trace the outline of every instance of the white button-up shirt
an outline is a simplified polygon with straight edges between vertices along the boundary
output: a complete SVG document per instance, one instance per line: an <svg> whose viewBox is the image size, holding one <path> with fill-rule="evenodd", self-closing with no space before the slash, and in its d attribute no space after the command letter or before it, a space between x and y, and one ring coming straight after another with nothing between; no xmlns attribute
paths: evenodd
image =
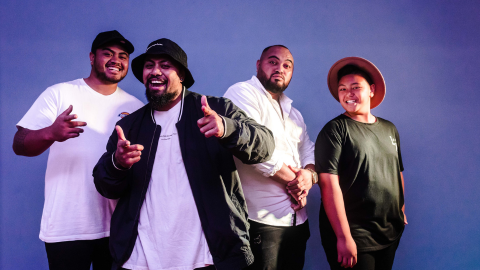
<svg viewBox="0 0 480 270"><path fill-rule="evenodd" d="M270 178L285 164L300 168L310 164L314 164L314 144L309 138L303 118L299 111L291 106L292 101L284 93L280 96L280 105L263 86L255 75L251 80L235 84L228 89L224 96L229 99L249 116L272 131L275 139L275 150L270 161L253 165L247 165L235 158L235 161L245 195L250 219L260 223L277 226L292 226L294 211L291 207L291 198L287 191L286 186L275 181ZM296 223L301 224L307 220L306 207L297 212Z"/></svg>

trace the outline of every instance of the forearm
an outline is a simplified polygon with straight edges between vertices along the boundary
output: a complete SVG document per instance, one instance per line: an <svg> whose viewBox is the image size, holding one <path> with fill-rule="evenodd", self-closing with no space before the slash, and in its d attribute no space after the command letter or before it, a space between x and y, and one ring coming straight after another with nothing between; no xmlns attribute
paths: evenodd
<svg viewBox="0 0 480 270"><path fill-rule="evenodd" d="M41 154L46 150L55 142L52 138L50 130L50 126L39 130L31 130L18 126L17 127L17 131L14 137L13 148L15 154L19 155L32 157L33 156L37 156Z"/></svg>
<svg viewBox="0 0 480 270"><path fill-rule="evenodd" d="M347 220L342 192L339 185L339 179L337 175L330 174L326 173L321 173L320 178L319 185L320 183L322 201L328 218L334 231L336 235L337 239L346 239L352 237L350 231L349 225Z"/></svg>
<svg viewBox="0 0 480 270"><path fill-rule="evenodd" d="M288 166L283 163L283 164L280 170L279 170L272 176L269 178L281 184L286 185L291 181L295 179L296 177L295 173L290 169L289 170Z"/></svg>

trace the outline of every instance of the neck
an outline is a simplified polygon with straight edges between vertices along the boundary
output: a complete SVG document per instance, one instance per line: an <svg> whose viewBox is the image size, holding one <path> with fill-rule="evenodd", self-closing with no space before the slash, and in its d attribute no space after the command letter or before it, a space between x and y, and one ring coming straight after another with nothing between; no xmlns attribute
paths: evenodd
<svg viewBox="0 0 480 270"><path fill-rule="evenodd" d="M85 83L94 90L99 93L103 95L109 95L113 94L116 90L118 85L118 83L111 83L102 81L97 78L92 72L89 77L84 79Z"/></svg>
<svg viewBox="0 0 480 270"><path fill-rule="evenodd" d="M346 111L347 112L343 113L345 115L356 121L364 123L372 123L376 122L376 117L374 116L369 112L365 114L352 114Z"/></svg>

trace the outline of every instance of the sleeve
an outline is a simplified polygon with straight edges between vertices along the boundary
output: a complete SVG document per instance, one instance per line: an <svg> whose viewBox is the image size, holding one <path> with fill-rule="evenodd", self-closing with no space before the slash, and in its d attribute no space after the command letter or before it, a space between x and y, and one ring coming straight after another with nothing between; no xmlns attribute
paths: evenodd
<svg viewBox="0 0 480 270"><path fill-rule="evenodd" d="M254 164L266 161L272 156L275 146L272 132L267 128L259 124L245 114L245 112L240 109L228 99L222 98L209 98L209 104L216 112L223 111L223 118L226 124L226 132L224 136L220 141L221 144L232 152L234 156L241 160L244 164Z"/></svg>
<svg viewBox="0 0 480 270"><path fill-rule="evenodd" d="M123 195L129 187L128 175L130 170L120 170L116 168L113 162L113 156L117 148L118 136L115 128L108 141L106 148L107 151L101 157L96 165L93 170L94 183L97 190L101 195L107 198L112 199L117 199L123 196ZM126 131L124 128L124 132Z"/></svg>
<svg viewBox="0 0 480 270"><path fill-rule="evenodd" d="M315 164L315 152L314 154L315 145L310 139L307 131L307 127L301 114L301 113L296 110L297 117L301 123L302 125L302 132L300 136L299 151L300 158L302 166L304 167L309 164Z"/></svg>
<svg viewBox="0 0 480 270"><path fill-rule="evenodd" d="M333 122L328 122L324 127L319 134L316 141L315 146L315 165L317 173L328 173L338 175L338 167L342 149L342 133L337 123Z"/></svg>
<svg viewBox="0 0 480 270"><path fill-rule="evenodd" d="M400 143L400 139L399 134L397 129L395 127L395 133L397 145L398 161L399 161L400 171L403 172L404 170L402 158L401 151Z"/></svg>
<svg viewBox="0 0 480 270"><path fill-rule="evenodd" d="M240 84L235 84L228 89L224 96L229 99L237 106L246 113L247 116L253 119L258 123L262 123L261 119L261 115L262 111L258 99L254 95L251 90L244 86ZM274 151L270 159L264 162L259 163L252 165L254 168L264 176L267 177L273 176L278 170L280 170L284 162L283 161L278 154Z"/></svg>
<svg viewBox="0 0 480 270"><path fill-rule="evenodd" d="M54 90L54 87L49 87L38 97L34 103L23 117L16 125L32 130L38 130L52 125L58 116L59 100L58 92Z"/></svg>

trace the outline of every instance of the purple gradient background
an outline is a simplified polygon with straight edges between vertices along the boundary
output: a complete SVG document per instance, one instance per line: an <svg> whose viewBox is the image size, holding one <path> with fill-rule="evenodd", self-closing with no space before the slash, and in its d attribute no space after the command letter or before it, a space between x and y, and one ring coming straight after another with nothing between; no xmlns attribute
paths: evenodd
<svg viewBox="0 0 480 270"><path fill-rule="evenodd" d="M475 1L250 1L21 1L3 0L0 9L0 99L1 108L0 157L0 270L48 269L43 243L38 238L44 195L44 177L47 153L35 158L16 157L11 148L15 126L41 92L50 85L88 76L90 69L88 55L91 43L98 32L117 29L137 47L131 59L144 51L148 43L158 38L167 37L177 42L188 54L190 67L196 82L191 90L206 94L221 96L231 84L249 79L255 72L255 63L264 47L274 44L283 44L289 47L295 59L295 72L287 92L304 116L310 137L313 141L325 123L342 112L341 106L330 96L326 82L327 69L337 60L347 56L362 56L376 64L385 76L387 91L386 99L373 113L395 123L400 133L405 168L406 210L409 222L397 252L394 269L480 269L480 216L478 212L480 205L478 167L480 163L479 110L480 92L474 88L479 84L480 66L480 2ZM312 235L308 243L306 269L328 269L318 231L319 189L315 186L309 197L308 209ZM119 85L145 102L144 89L131 73Z"/></svg>

